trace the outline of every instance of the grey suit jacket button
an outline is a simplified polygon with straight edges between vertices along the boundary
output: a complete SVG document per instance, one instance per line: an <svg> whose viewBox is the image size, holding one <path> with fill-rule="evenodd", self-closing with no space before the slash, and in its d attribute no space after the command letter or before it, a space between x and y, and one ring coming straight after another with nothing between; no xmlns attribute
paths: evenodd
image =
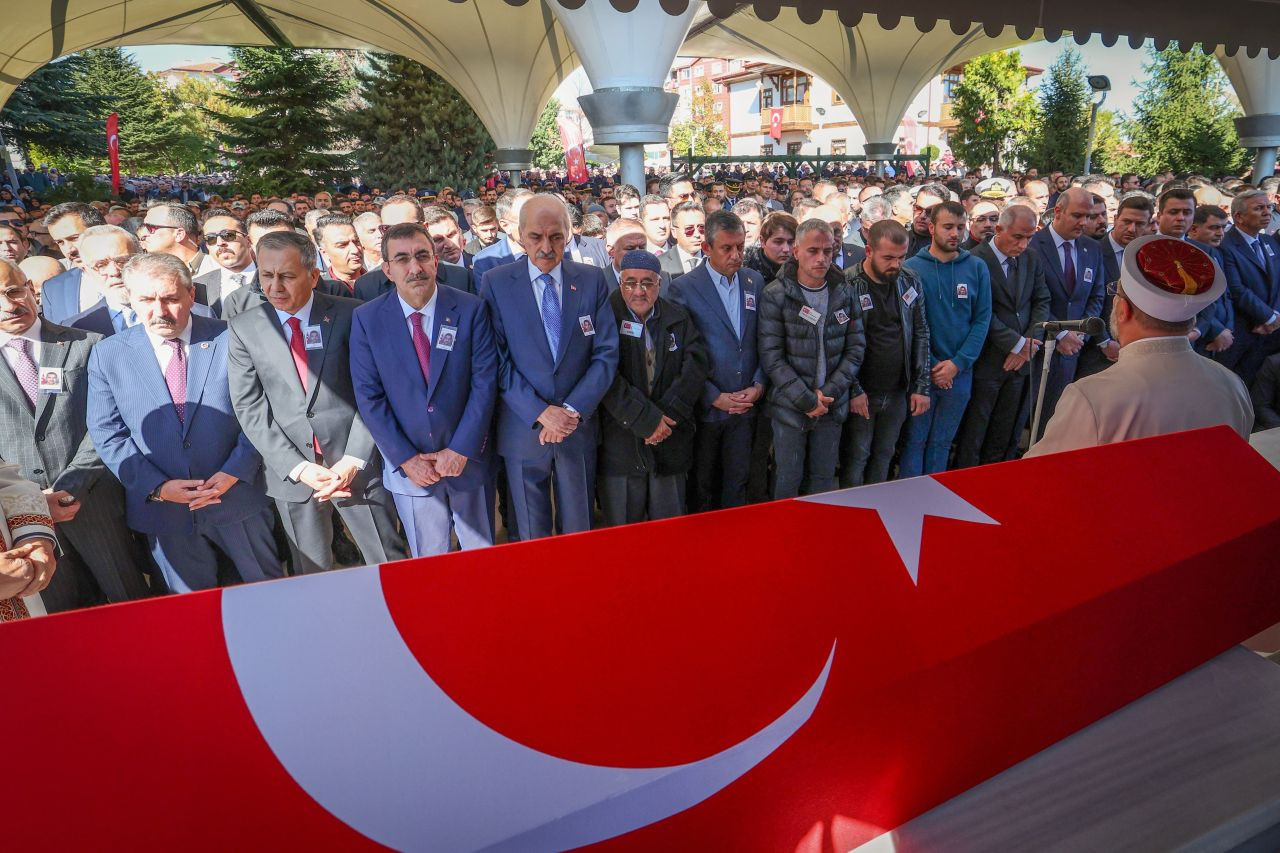
<svg viewBox="0 0 1280 853"><path fill-rule="evenodd" d="M184 441L183 445L184 449L190 449L192 445L189 441Z"/></svg>
<svg viewBox="0 0 1280 853"><path fill-rule="evenodd" d="M427 408L428 413L432 413L435 411L434 406L435 405L429 405Z"/></svg>
<svg viewBox="0 0 1280 853"><path fill-rule="evenodd" d="M315 413L313 412L307 412L307 417L309 418L313 418L315 417Z"/></svg>
<svg viewBox="0 0 1280 853"><path fill-rule="evenodd" d="M37 475L43 475L45 470L37 468L32 470L32 474Z"/></svg>

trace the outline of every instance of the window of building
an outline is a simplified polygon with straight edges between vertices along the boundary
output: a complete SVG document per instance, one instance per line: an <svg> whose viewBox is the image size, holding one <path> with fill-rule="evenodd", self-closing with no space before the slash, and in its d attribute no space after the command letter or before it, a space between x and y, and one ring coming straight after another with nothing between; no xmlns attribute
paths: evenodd
<svg viewBox="0 0 1280 853"><path fill-rule="evenodd" d="M835 106L844 104L844 101L840 94L833 89L831 99L831 105Z"/></svg>
<svg viewBox="0 0 1280 853"><path fill-rule="evenodd" d="M722 72L723 66L722 62L718 61L711 64L711 74L718 74Z"/></svg>
<svg viewBox="0 0 1280 853"><path fill-rule="evenodd" d="M772 108L774 104L774 90L767 87L761 90L761 105L762 109Z"/></svg>
<svg viewBox="0 0 1280 853"><path fill-rule="evenodd" d="M724 102L717 100L714 104L714 111L718 114L722 114L724 110Z"/></svg>
<svg viewBox="0 0 1280 853"><path fill-rule="evenodd" d="M680 70L681 78L686 80L690 78L690 69L686 67Z"/></svg>
<svg viewBox="0 0 1280 853"><path fill-rule="evenodd" d="M790 155L796 155L801 153L802 143L797 142L787 143L787 153Z"/></svg>
<svg viewBox="0 0 1280 853"><path fill-rule="evenodd" d="M761 156L773 156L774 152L774 146L771 144L765 144L761 146Z"/></svg>
<svg viewBox="0 0 1280 853"><path fill-rule="evenodd" d="M694 67L694 76L700 77L704 75L704 67L700 65Z"/></svg>
<svg viewBox="0 0 1280 853"><path fill-rule="evenodd" d="M795 103L795 96L796 92L795 85L796 82L794 78L788 78L782 81L781 100L782 105L790 105Z"/></svg>
<svg viewBox="0 0 1280 853"><path fill-rule="evenodd" d="M723 85L719 82L713 82L712 89L714 94L721 94L723 91Z"/></svg>
<svg viewBox="0 0 1280 853"><path fill-rule="evenodd" d="M955 88L961 81L961 75L957 74L946 74L942 76L943 103L950 103L954 101L955 93Z"/></svg>
<svg viewBox="0 0 1280 853"><path fill-rule="evenodd" d="M808 103L810 81L807 76L801 76L796 79L795 103L800 104Z"/></svg>
<svg viewBox="0 0 1280 853"><path fill-rule="evenodd" d="M831 143L831 155L845 155L847 152L847 140L842 138L843 139L833 139Z"/></svg>

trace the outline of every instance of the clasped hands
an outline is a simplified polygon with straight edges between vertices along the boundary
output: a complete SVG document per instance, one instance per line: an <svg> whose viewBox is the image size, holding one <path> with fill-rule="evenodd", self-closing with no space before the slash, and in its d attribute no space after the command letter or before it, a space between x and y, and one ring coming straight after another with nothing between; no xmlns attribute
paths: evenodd
<svg viewBox="0 0 1280 853"><path fill-rule="evenodd" d="M350 487L359 469L354 463L344 459L329 468L316 463L306 463L298 474L297 479L315 490L314 498L320 502L351 497Z"/></svg>
<svg viewBox="0 0 1280 853"><path fill-rule="evenodd" d="M401 468L406 476L416 485L424 488L435 484L445 477L456 477L462 473L468 461L467 457L447 448L439 451L428 453L419 453L402 464Z"/></svg>
<svg viewBox="0 0 1280 853"><path fill-rule="evenodd" d="M56 558L53 542L42 538L25 542L9 550L0 553L0 599L29 596L41 591L48 585L56 567Z"/></svg>
<svg viewBox="0 0 1280 853"><path fill-rule="evenodd" d="M537 422L542 426L539 436L539 441L541 445L560 443L569 437L576 429L580 422L580 415L562 406L550 405L539 415Z"/></svg>
<svg viewBox="0 0 1280 853"><path fill-rule="evenodd" d="M219 471L207 479L201 480L187 480L175 479L164 482L157 492L162 500L175 503L186 504L191 511L218 504L222 495L238 482L238 477Z"/></svg>
<svg viewBox="0 0 1280 853"><path fill-rule="evenodd" d="M763 386L754 384L736 392L722 392L713 400L712 405L716 408L729 414L737 415L747 413L752 409L763 393Z"/></svg>

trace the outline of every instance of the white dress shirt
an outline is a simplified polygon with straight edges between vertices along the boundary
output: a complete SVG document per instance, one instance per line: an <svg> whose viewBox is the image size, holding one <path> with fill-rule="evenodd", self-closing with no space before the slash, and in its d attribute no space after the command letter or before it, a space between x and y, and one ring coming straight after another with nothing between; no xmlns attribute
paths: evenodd
<svg viewBox="0 0 1280 853"><path fill-rule="evenodd" d="M994 239L986 242L995 257L1000 265L1003 273L1007 280L1009 273L1009 264L1010 258L1002 253L996 245ZM1027 339L1026 337L1020 337L1017 344L1010 351L1011 354L1020 354L1025 347Z"/></svg>
<svg viewBox="0 0 1280 853"><path fill-rule="evenodd" d="M19 353L6 345L15 338L22 338L31 342L30 352L32 360L39 366L40 358L40 343L41 321L38 315L32 326L20 335L13 335L0 330L0 353L16 377L17 373Z"/></svg>
<svg viewBox="0 0 1280 853"><path fill-rule="evenodd" d="M173 355L173 348L166 345L167 339L155 334L147 328L145 331L159 365L162 376L166 373L170 361ZM181 342L184 355L189 355L192 330L190 318L187 325L176 337Z"/></svg>
<svg viewBox="0 0 1280 853"><path fill-rule="evenodd" d="M256 273L256 263L252 261L239 273L219 266L220 274L221 295L224 299L230 294L243 287L249 286Z"/></svg>
<svg viewBox="0 0 1280 853"><path fill-rule="evenodd" d="M692 271L702 262L703 258L702 252L696 255L692 255L686 252L677 244L677 252L681 264L681 268L686 272Z"/></svg>
<svg viewBox="0 0 1280 853"><path fill-rule="evenodd" d="M430 345L430 337L434 328L434 310L437 302L438 288L433 290L431 297L422 309L415 309L406 302L397 294L397 298L403 313L410 336L412 342L413 324L410 318L414 313L422 315L422 327Z"/></svg>

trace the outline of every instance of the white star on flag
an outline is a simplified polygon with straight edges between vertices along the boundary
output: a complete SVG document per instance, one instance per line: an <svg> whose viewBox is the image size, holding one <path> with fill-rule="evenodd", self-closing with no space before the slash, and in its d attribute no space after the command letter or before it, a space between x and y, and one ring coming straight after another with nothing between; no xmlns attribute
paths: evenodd
<svg viewBox="0 0 1280 853"><path fill-rule="evenodd" d="M799 500L832 505L875 510L892 541L913 583L917 585L925 515L983 524L1000 524L930 476L915 478L805 497Z"/></svg>

